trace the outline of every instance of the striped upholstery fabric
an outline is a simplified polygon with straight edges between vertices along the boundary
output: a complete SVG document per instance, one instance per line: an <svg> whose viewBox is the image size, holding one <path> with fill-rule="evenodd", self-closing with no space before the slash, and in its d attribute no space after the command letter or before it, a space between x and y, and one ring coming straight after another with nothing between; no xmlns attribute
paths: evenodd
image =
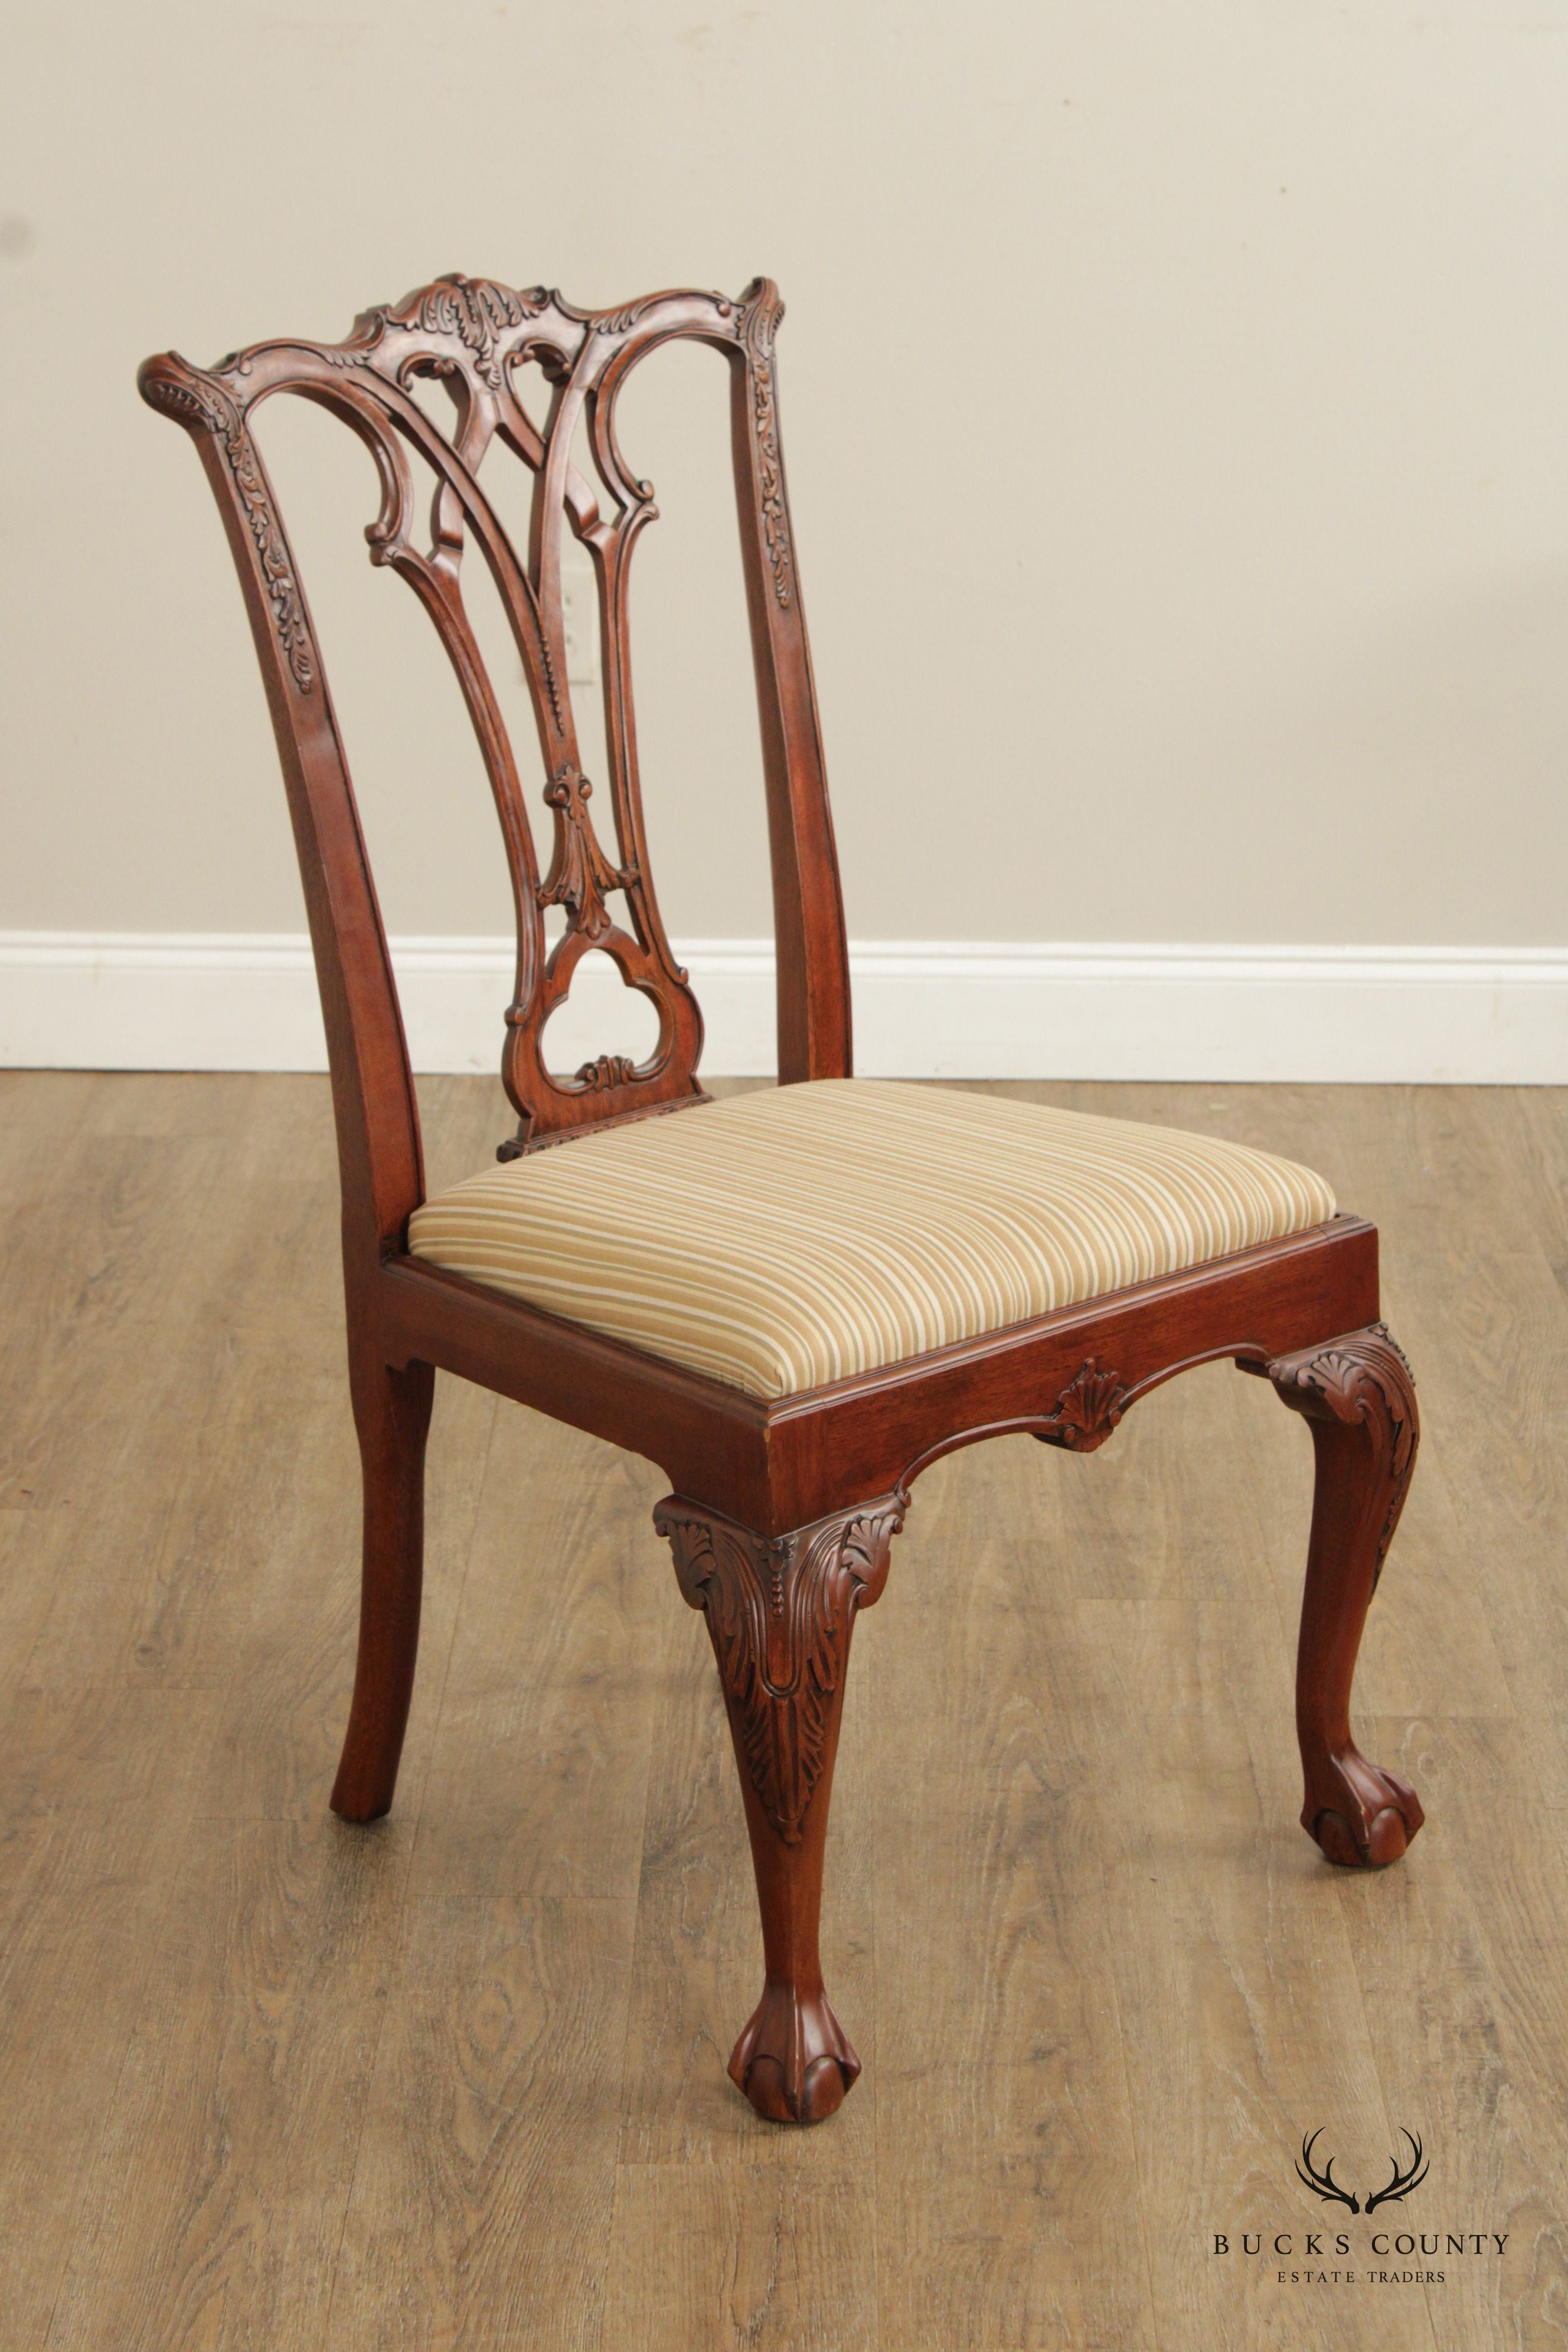
<svg viewBox="0 0 1568 2352"><path fill-rule="evenodd" d="M1331 1188L1310 1171L1252 1149L1197 1135L924 1086L844 1079L773 1088L587 1136L467 1179L427 1202L410 1221L413 1255L763 1398L778 1398L893 1362L1325 1222L1335 1213Z"/></svg>

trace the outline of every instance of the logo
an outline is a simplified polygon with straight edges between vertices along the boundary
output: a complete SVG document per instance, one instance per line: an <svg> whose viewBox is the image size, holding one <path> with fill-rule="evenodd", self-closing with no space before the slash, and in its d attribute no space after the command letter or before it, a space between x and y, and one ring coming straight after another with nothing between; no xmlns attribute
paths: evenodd
<svg viewBox="0 0 1568 2352"><path fill-rule="evenodd" d="M1406 2127L1399 2132L1408 2160L1394 2155L1387 2183L1358 2190L1335 2178L1332 2154L1319 2163L1316 2151L1326 2128L1321 2126L1304 2136L1294 2168L1296 2180L1323 2205L1337 2205L1362 2221L1362 2228L1333 2227L1325 2214L1309 2230L1295 2224L1235 2229L1233 2224L1209 2234L1210 2255L1255 2263L1280 2286L1370 2288L1445 2285L1453 2275L1452 2263L1504 2258L1510 2235L1456 2224L1470 2218L1458 2214L1438 2217L1446 2225L1436 2229L1407 2222L1401 2208L1428 2179L1429 2162L1422 2137ZM1444 2267L1403 2267L1406 2263L1431 2264L1436 2258Z"/></svg>
<svg viewBox="0 0 1568 2352"><path fill-rule="evenodd" d="M1363 2201L1332 2180L1332 2158L1329 2158L1321 2173L1312 2162L1312 2150L1322 2126L1303 2140L1301 2158L1295 2166L1298 2178L1323 2201L1344 2204L1352 2214L1363 2212L1370 2216L1380 2205L1403 2201L1427 2176L1421 2139L1404 2128L1400 2135L1409 2145L1413 2156L1408 2169L1402 2171L1397 2157L1392 2159L1392 2179L1384 2188L1366 2195Z"/></svg>

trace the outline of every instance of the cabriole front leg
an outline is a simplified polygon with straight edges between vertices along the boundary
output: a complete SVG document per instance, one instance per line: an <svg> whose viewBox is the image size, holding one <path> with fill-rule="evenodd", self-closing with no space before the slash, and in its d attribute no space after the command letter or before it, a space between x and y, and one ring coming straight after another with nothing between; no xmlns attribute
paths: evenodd
<svg viewBox="0 0 1568 2352"><path fill-rule="evenodd" d="M775 2122L818 2123L837 2110L861 2066L826 1996L818 1944L826 1826L849 1647L856 1612L879 1599L886 1582L891 1540L902 1524L906 1497L897 1494L779 1538L766 1538L700 1506L670 1496L655 1510L655 1528L671 1542L679 1590L691 1607L703 1611L718 1664L742 1783L761 1908L765 1974L763 1995L731 2055L730 2074L758 2113Z"/></svg>
<svg viewBox="0 0 1568 2352"><path fill-rule="evenodd" d="M1411 1787L1363 1757L1351 1738L1349 1713L1352 1683L1366 1614L1408 1490L1419 1440L1419 1423L1410 1368L1384 1326L1379 1324L1269 1364L1268 1375L1284 1402L1309 1419L1315 1452L1315 1491L1298 1657L1297 1718L1306 1789L1302 1823L1331 1862L1350 1867L1376 1867L1398 1860L1423 1823L1423 1809Z"/></svg>

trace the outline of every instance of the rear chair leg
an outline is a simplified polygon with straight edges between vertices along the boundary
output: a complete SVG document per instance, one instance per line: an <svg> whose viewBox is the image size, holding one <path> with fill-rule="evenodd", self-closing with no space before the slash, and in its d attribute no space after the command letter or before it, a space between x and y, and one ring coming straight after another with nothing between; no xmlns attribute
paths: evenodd
<svg viewBox="0 0 1568 2352"><path fill-rule="evenodd" d="M354 1687L348 1727L331 1801L332 1810L346 1820L363 1823L386 1813L392 1803L414 1682L421 1604L425 1449L433 1401L434 1370L416 1361L401 1371L373 1362L351 1365L351 1389L361 1453L363 1497L363 1537L360 1630Z"/></svg>
<svg viewBox="0 0 1568 2352"><path fill-rule="evenodd" d="M1315 1450L1316 1482L1298 1657L1297 1722L1307 1790L1301 1822L1331 1862L1352 1867L1377 1867L1399 1859L1423 1823L1423 1809L1411 1787L1363 1758L1351 1738L1349 1714L1352 1683L1365 1617L1405 1501L1418 1446L1419 1423L1410 1369L1384 1325L1379 1324L1269 1364L1267 1372L1285 1403L1309 1419Z"/></svg>
<svg viewBox="0 0 1568 2352"><path fill-rule="evenodd" d="M655 1528L671 1541L679 1589L690 1606L704 1611L721 1676L740 1772L762 1915L765 1978L762 1999L731 2053L729 2074L759 2114L774 2122L815 2123L837 2110L861 2066L825 1994L818 1944L826 1832L854 1617L879 1597L886 1582L891 1540L901 1526L907 1498L899 1493L775 1538L764 1538L700 1505L669 1496L655 1510Z"/></svg>

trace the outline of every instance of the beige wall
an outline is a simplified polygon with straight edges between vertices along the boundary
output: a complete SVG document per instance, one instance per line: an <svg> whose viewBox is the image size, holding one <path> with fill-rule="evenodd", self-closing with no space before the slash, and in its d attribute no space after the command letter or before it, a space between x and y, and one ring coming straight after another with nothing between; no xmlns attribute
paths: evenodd
<svg viewBox="0 0 1568 2352"><path fill-rule="evenodd" d="M267 332L343 333L356 309L452 267L607 302L667 283L780 279L784 426L853 929L862 938L1540 943L1568 940L1564 651L1568 648L1568 14L1554 5L1108 0L811 0L701 13L697 0L246 5L67 0L9 13L0 169L6 836L0 927L297 930L302 918L263 705L216 517L189 447L133 396L136 361L171 341L201 361ZM666 513L638 554L640 712L661 896L675 931L743 937L767 928L758 771L724 476L722 369L696 352L646 369L624 436ZM356 547L373 504L364 457L310 413L267 430L380 850L395 929L494 931L507 919L478 768L414 601Z"/></svg>

